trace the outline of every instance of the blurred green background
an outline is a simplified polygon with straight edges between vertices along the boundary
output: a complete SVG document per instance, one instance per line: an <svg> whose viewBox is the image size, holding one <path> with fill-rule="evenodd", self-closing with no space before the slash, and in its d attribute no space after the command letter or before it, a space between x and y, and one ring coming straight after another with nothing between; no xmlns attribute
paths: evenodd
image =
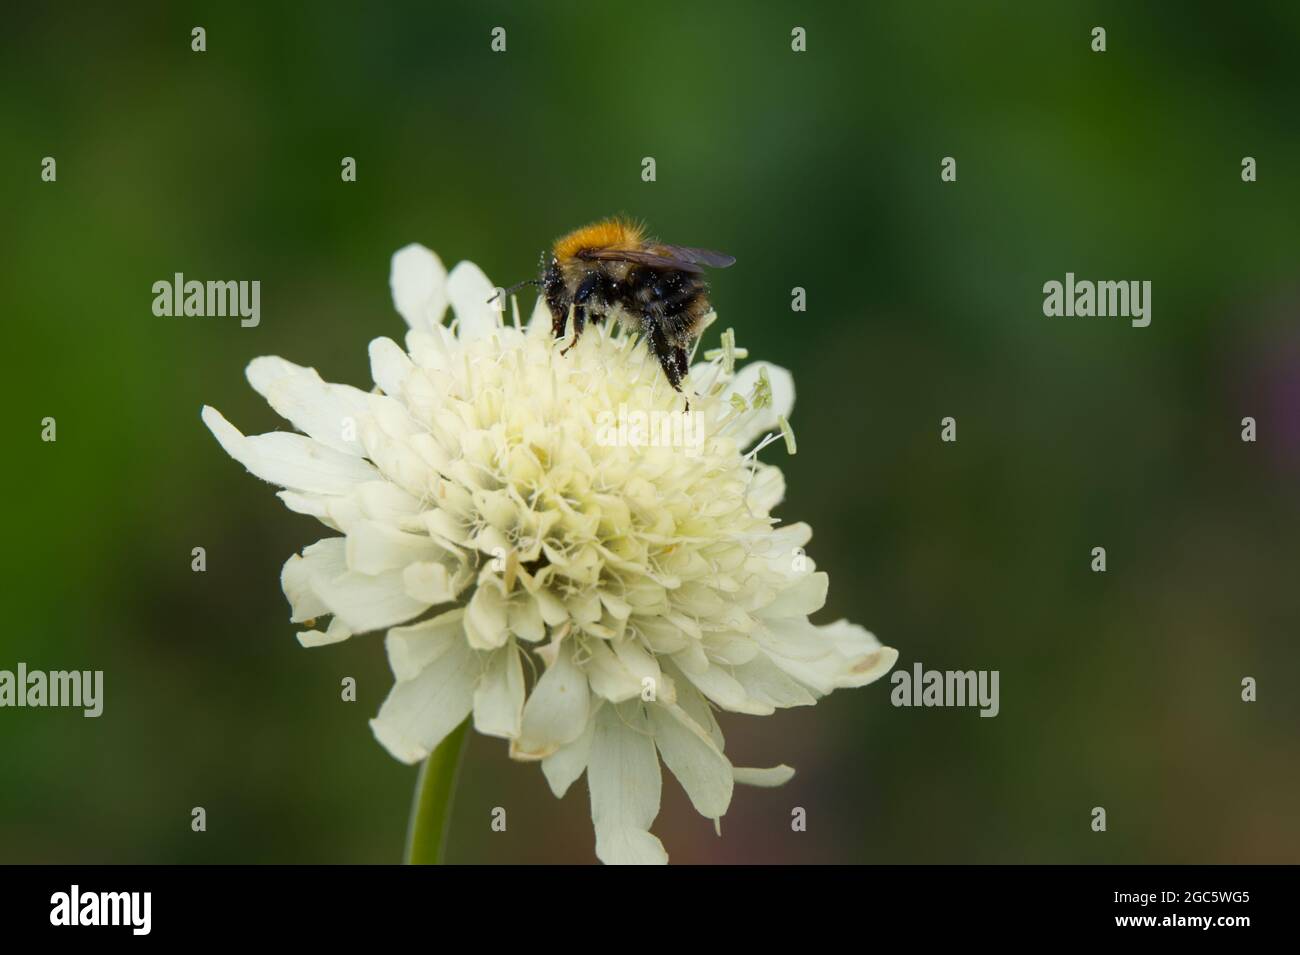
<svg viewBox="0 0 1300 955"><path fill-rule="evenodd" d="M554 2L402 5L26 5L9 7L0 47L0 169L5 222L0 287L8 362L2 403L7 511L0 667L104 669L106 712L0 709L0 862L389 862L399 860L415 770L390 758L366 726L392 682L377 635L310 652L297 646L277 577L284 558L322 535L222 453L197 416L211 402L249 434L279 426L242 377L250 357L278 353L336 380L368 385L367 341L404 331L386 288L390 253L412 240L480 265L502 285L533 274L540 250L562 231L613 211L644 217L664 239L730 251L739 265L716 276L714 303L751 354L790 366L799 389L785 518L814 525L813 555L833 580L823 622L847 615L900 651L899 667L1000 670L1002 711L892 708L888 681L766 719L723 715L729 753L742 766L791 762L800 772L783 790L739 790L719 840L669 778L657 830L675 862L1300 862L1300 703L1295 695L1300 627L1300 144L1297 4L961 3L600 5ZM535 766L510 763L502 741L471 737L449 853L456 862L589 862L595 858L584 784L557 803ZM1041 285L1070 271L1082 278L1152 280L1153 323L1043 317ZM260 279L262 320L155 318L150 285L178 271L199 279ZM958 443L939 442L939 419L958 419ZM1107 547L1109 572L1089 571L1091 547ZM358 182L340 182L341 157L357 157ZM958 182L940 183L941 157L957 158ZM190 807L206 807L208 832L190 832ZM1259 702L1240 702L1242 677L1258 679ZM1239 440L1244 415L1258 418L1258 443ZM1241 157L1258 159L1259 182L1241 182ZM57 158L58 182L40 182L41 157ZM44 416L58 419L58 443L39 441ZM808 52L790 51L791 27L807 28ZM339 700L342 677L358 679L358 702ZM807 288L808 312L790 312L792 287ZM192 547L207 548L208 572L190 572ZM490 52L492 27L507 28L507 53ZM791 807L808 810L808 832L791 832ZM193 26L207 28L207 53L190 52ZM1095 25L1108 29L1107 53L1089 50ZM1105 835L1088 827L1096 805L1109 811ZM493 806L508 809L507 832L489 829ZM643 156L657 158L657 182L640 181Z"/></svg>

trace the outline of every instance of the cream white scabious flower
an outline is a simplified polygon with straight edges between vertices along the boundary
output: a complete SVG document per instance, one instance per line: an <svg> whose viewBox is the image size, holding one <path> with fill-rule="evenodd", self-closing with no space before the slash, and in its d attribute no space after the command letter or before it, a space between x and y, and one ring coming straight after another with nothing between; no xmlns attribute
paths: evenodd
<svg viewBox="0 0 1300 955"><path fill-rule="evenodd" d="M449 275L433 252L413 244L393 256L391 282L395 306L409 325L404 348L386 337L370 343L374 392L324 382L315 371L276 357L256 358L247 368L249 383L300 432L244 436L210 406L201 415L224 449L256 476L284 488L278 494L290 509L316 518L334 532L287 560L281 578L296 623L331 618L298 636L307 647L386 630L386 648L396 683L371 724L378 741L405 763L419 762L469 715L478 732L507 739L513 759L538 761L557 798L586 771L599 859L609 863L663 863L667 852L649 829L660 808L661 758L702 815L717 820L728 810L734 784L779 785L794 773L789 767L738 768L729 763L713 708L755 715L812 703L835 688L864 686L890 670L898 654L847 620L817 627L807 620L825 601L829 579L803 553L812 531L805 523L782 526L770 514L785 492L780 469L757 461L757 450L787 429L794 388L788 371L759 362L736 371L734 337L689 376L690 413L639 341L592 327L565 356L551 334L549 314L541 303L526 329L488 304L494 287L475 265L461 262ZM691 439L656 441L671 432Z"/></svg>

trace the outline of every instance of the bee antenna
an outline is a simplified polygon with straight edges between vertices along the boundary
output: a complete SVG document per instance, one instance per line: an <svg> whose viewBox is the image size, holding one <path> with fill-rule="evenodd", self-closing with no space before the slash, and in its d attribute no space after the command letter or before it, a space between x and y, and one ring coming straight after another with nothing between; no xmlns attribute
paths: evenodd
<svg viewBox="0 0 1300 955"><path fill-rule="evenodd" d="M487 300L488 304L494 301L503 294L508 294L526 285L537 285L541 284L541 279L534 279L524 280L504 289L500 290Z"/></svg>

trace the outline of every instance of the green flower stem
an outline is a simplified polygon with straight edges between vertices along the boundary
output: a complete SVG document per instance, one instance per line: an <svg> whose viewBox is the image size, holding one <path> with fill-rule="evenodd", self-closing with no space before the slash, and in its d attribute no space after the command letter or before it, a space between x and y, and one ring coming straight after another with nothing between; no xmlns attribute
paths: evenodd
<svg viewBox="0 0 1300 955"><path fill-rule="evenodd" d="M468 718L441 742L422 765L417 781L408 828L405 856L406 864L442 865L456 778L469 724Z"/></svg>

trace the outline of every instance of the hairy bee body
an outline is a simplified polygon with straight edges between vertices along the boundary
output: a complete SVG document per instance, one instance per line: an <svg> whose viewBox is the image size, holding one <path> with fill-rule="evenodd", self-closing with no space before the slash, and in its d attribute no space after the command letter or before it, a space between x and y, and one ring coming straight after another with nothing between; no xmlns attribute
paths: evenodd
<svg viewBox="0 0 1300 955"><path fill-rule="evenodd" d="M553 334L563 338L571 309L573 314L573 347L588 322L616 321L644 338L672 386L678 390L688 370L689 348L709 309L708 286L702 275L702 266L727 267L735 260L717 252L644 241L641 227L621 219L609 219L575 230L557 241L539 282L553 321Z"/></svg>

